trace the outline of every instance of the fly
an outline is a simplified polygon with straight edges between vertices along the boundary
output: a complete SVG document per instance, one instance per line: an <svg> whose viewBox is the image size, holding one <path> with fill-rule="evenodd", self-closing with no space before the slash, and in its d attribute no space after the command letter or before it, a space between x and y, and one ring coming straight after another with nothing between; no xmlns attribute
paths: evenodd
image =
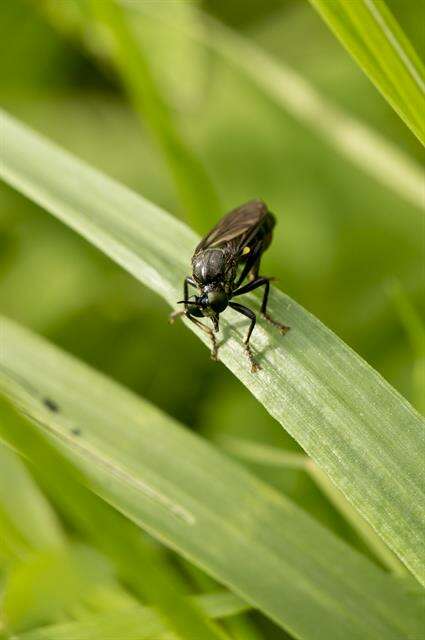
<svg viewBox="0 0 425 640"><path fill-rule="evenodd" d="M264 286L264 290L260 313L270 323L279 329L283 336L288 331L289 327L273 319L267 311L267 307L271 278L259 275L261 257L272 241L272 232L276 222L274 215L268 209L264 202L257 199L244 204L233 210L220 220L214 228L204 237L196 248L192 258L192 275L184 279L184 300L177 302L184 305L184 310L175 312L169 317L172 323L176 317L184 315L210 336L212 344L211 356L214 361L218 359L217 341L214 332L219 332L219 316L229 306L249 319L250 323L244 343L246 353L249 359L252 373L261 368L254 358L250 344L250 338L256 323L256 314L246 306L233 301L234 298ZM214 331L199 320L202 316L211 319ZM189 286L197 288L200 294L189 296Z"/></svg>

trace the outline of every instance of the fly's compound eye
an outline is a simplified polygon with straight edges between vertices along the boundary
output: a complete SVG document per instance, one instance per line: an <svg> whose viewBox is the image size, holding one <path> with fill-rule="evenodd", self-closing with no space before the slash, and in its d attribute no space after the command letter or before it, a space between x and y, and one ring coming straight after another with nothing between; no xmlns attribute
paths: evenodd
<svg viewBox="0 0 425 640"><path fill-rule="evenodd" d="M223 311L227 307L228 303L228 298L226 294L222 289L217 291L210 291L208 294L208 305L215 313L219 313Z"/></svg>

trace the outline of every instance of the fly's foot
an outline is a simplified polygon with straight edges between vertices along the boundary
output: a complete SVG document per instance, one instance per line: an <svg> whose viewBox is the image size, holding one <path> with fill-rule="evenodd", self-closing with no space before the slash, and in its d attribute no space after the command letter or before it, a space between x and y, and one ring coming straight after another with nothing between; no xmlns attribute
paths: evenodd
<svg viewBox="0 0 425 640"><path fill-rule="evenodd" d="M173 324L178 317L180 317L185 314L185 311L178 310L180 311L175 311L170 314L168 320L169 324Z"/></svg>
<svg viewBox="0 0 425 640"><path fill-rule="evenodd" d="M272 325L279 329L281 335L284 335L289 331L290 327L282 323L276 321L266 312L262 312L262 316Z"/></svg>
<svg viewBox="0 0 425 640"><path fill-rule="evenodd" d="M245 351L249 359L251 366L251 372L254 373L259 372L257 371L261 370L261 366L257 363L253 355L252 350L249 344L245 343Z"/></svg>

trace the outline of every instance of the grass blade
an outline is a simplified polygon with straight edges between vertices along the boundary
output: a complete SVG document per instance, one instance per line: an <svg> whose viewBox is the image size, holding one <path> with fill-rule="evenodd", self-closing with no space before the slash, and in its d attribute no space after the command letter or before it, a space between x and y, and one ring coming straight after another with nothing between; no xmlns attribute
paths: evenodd
<svg viewBox="0 0 425 640"><path fill-rule="evenodd" d="M350 524L367 546L385 567L397 574L408 575L404 566L388 548L382 540L345 498L341 492L330 482L325 473L318 468L307 455L301 454L243 439L231 437L224 437L219 440L220 445L227 451L240 459L262 465L278 467L285 469L302 469L311 476L313 480L334 506Z"/></svg>
<svg viewBox="0 0 425 640"><path fill-rule="evenodd" d="M425 383L425 328L423 320L407 295L400 283L395 281L389 291L389 294L392 300L401 322L408 337L415 360L413 367L412 383L414 403L418 410L425 416L425 397L424 393Z"/></svg>
<svg viewBox="0 0 425 640"><path fill-rule="evenodd" d="M0 444L0 538L10 542L2 533L3 523L10 523L12 530L16 531L18 545L27 550L32 549L61 548L65 541L65 535L53 510L36 484L23 463L12 450ZM13 486L13 492L9 489Z"/></svg>
<svg viewBox="0 0 425 640"><path fill-rule="evenodd" d="M102 585L113 584L113 578L106 560L96 552L89 548L81 545L73 545L55 549L51 548L31 554L9 570L2 592L2 614L6 628L12 638L15 633L67 619L67 614L79 601L91 598Z"/></svg>
<svg viewBox="0 0 425 640"><path fill-rule="evenodd" d="M105 638L115 638L121 640L152 640L153 637L157 638L168 629L153 608L145 607L132 607L121 611L92 616L80 622L73 622L54 625L15 635L15 640L71 640L105 640ZM249 606L233 594L225 592L203 595L192 599L207 617L221 619L235 615L248 610Z"/></svg>
<svg viewBox="0 0 425 640"><path fill-rule="evenodd" d="M425 96L424 68L411 44L390 12L383 0L357 0L353 3L342 0L310 0L339 40L344 45L360 66L406 124L423 144L425 144L424 116Z"/></svg>
<svg viewBox="0 0 425 640"><path fill-rule="evenodd" d="M420 415L369 366L317 320L287 296L274 288L270 305L272 314L285 320L293 328L285 338L267 328L256 327L254 347L261 355L262 370L255 376L250 373L241 345L245 330L223 321L225 342L220 352L220 358L301 445L419 579L425 583L423 523L424 504L423 459L425 433ZM155 206L44 139L3 113L3 161L0 171L6 181L70 226L172 304L181 297L182 278L188 271L191 253L198 240L197 236L183 224Z"/></svg>
<svg viewBox="0 0 425 640"><path fill-rule="evenodd" d="M278 493L249 474L198 436L186 430L142 400L3 317L2 328L6 346L1 363L1 389L33 420L34 425L23 419L2 421L2 437L23 442L34 432L43 433L57 450L77 467L93 490L135 522L184 556L191 560L298 637L310 640L376 637L397 640L402 636L414 638L421 628L420 609L416 600L410 597L398 581L352 550ZM41 400L46 397L54 399L59 409L52 413Z"/></svg>
<svg viewBox="0 0 425 640"><path fill-rule="evenodd" d="M112 46L111 51L124 84L137 112L150 129L157 141L167 163L183 205L193 225L197 222L200 211L216 216L220 209L217 195L201 163L195 156L178 131L169 108L161 94L150 68L148 57L143 50L142 43L136 40L124 11L115 0L90 0L94 15L100 24L104 26L111 37Z"/></svg>
<svg viewBox="0 0 425 640"><path fill-rule="evenodd" d="M168 627L176 631L182 640L197 640L201 637L206 640L224 640L226 636L211 624L192 602L185 597L186 585L172 564L141 535L138 527L86 488L84 475L80 473L32 428L23 428L19 419L4 402L0 404L0 419L8 427L9 443L32 463L45 491L50 495L67 522L100 549L113 564L123 583L144 601L156 606Z"/></svg>
<svg viewBox="0 0 425 640"><path fill-rule="evenodd" d="M333 147L339 154L405 200L422 210L424 206L423 187L423 175L421 167L394 145L365 123L350 115L326 98L309 82L294 70L239 34L210 17L204 16L207 29L200 32L188 32L188 36L197 39L241 72L269 98ZM149 5L143 6L128 4L128 10L149 12Z"/></svg>
<svg viewBox="0 0 425 640"><path fill-rule="evenodd" d="M140 16L144 19L148 16L152 23L157 25L157 29L172 29L212 51L245 76L266 96L330 145L345 159L375 179L386 188L419 209L424 207L422 169L417 163L394 144L387 140L366 123L347 113L323 95L305 78L294 70L259 47L247 38L191 7L194 17L205 24L204 30L173 23L168 10L158 11L147 4L123 3L130 23L135 27L139 25ZM83 46L88 43L84 36L86 23L82 14L74 14L70 20L66 5L54 3L46 14L55 27L64 31L69 37L78 38ZM112 55L108 41L104 40L103 56L108 57Z"/></svg>

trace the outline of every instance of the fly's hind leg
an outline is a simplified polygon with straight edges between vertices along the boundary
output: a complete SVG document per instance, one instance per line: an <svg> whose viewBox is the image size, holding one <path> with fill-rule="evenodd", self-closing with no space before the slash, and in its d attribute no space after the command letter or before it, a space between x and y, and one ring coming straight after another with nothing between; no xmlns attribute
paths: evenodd
<svg viewBox="0 0 425 640"><path fill-rule="evenodd" d="M256 323L256 316L254 312L248 308L244 306L237 303L230 302L229 305L231 307L235 310L249 318L251 321L248 331L247 335L244 341L245 351L249 359L251 366L251 372L254 373L261 369L261 367L256 361L253 355L251 347L249 342L251 335Z"/></svg>
<svg viewBox="0 0 425 640"><path fill-rule="evenodd" d="M280 333L284 336L290 328L290 327L273 319L267 311L267 307L269 291L270 287L270 277L266 279L265 287L262 304L260 311L263 317L272 325L279 329Z"/></svg>
<svg viewBox="0 0 425 640"><path fill-rule="evenodd" d="M216 338L214 333L211 328L205 325L196 318L188 313L189 312L184 312L187 318L193 322L197 326L209 336L212 344L211 349L211 359L218 362L218 347Z"/></svg>
<svg viewBox="0 0 425 640"><path fill-rule="evenodd" d="M258 279L259 275L259 271L260 265L261 255L260 257L256 262L248 274L248 282L252 282Z"/></svg>
<svg viewBox="0 0 425 640"><path fill-rule="evenodd" d="M286 334L289 329L288 326L273 319L267 311L267 307L270 285L272 278L263 277L259 277L242 287L241 287L234 292L232 296L238 296L249 292L261 286L264 286L264 292L260 312L261 314L269 323L278 328L282 335Z"/></svg>

